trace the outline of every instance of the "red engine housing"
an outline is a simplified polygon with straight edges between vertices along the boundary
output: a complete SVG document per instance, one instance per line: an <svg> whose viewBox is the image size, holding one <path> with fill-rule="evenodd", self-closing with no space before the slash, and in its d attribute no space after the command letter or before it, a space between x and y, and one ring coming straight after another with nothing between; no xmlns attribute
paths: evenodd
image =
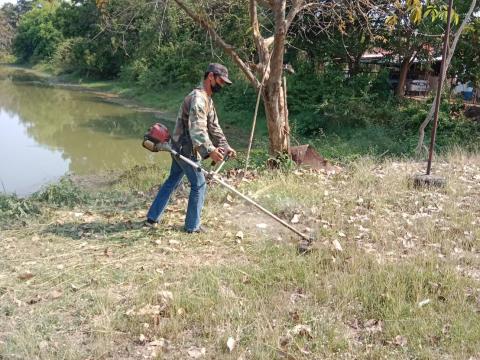
<svg viewBox="0 0 480 360"><path fill-rule="evenodd" d="M154 126L153 124L147 133L146 136L148 139L157 143L165 143L169 141L170 139L170 135L168 130L167 127L159 123L155 123Z"/></svg>

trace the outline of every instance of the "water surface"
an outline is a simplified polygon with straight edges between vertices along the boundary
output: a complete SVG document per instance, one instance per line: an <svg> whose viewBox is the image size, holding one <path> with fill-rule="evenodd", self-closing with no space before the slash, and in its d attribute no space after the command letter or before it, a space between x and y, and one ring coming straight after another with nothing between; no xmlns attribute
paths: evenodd
<svg viewBox="0 0 480 360"><path fill-rule="evenodd" d="M43 185L56 180L68 173L82 175L114 170L128 169L138 164L151 164L157 162L169 166L169 158L167 153L151 153L141 147L141 141L147 128L154 122L163 122L171 129L173 125L171 121L154 114L110 102L92 93L48 86L38 78L25 71L13 68L0 66L0 191L24 196L40 189Z"/></svg>

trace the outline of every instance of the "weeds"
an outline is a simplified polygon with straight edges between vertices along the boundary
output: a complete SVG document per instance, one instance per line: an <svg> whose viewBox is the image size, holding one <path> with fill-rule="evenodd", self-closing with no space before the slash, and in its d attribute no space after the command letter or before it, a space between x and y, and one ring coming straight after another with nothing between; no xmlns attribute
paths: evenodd
<svg viewBox="0 0 480 360"><path fill-rule="evenodd" d="M40 210L37 204L36 204L30 199L25 199L19 198L13 195L0 195L0 223L13 219L17 219L24 218L40 213Z"/></svg>
<svg viewBox="0 0 480 360"><path fill-rule="evenodd" d="M83 204L87 203L89 199L89 194L83 191L76 186L72 181L67 178L62 178L58 183L49 185L47 188L36 193L31 197L37 201L46 203L60 207L63 206L68 207L72 207L76 205Z"/></svg>
<svg viewBox="0 0 480 360"><path fill-rule="evenodd" d="M141 185L147 188L155 180L141 171L129 172L111 189L95 195L86 203L80 201L72 208L42 201L45 208L39 220L20 227L15 225L0 234L3 254L0 264L0 355L6 358L83 359L90 357L135 359L142 358L181 359L199 356L215 359L258 359L291 358L301 359L444 358L463 359L478 356L480 352L479 299L478 219L480 190L477 179L480 173L479 157L462 152L438 159L433 170L448 178L446 189L413 191L408 185L408 177L424 167L424 163L364 160L352 163L337 175L306 172L260 174L256 179L238 182L238 187L262 204L301 230L315 234L314 250L307 257L296 254L295 240L278 225L233 197L228 197L225 190L211 185L202 219L211 233L194 236L176 230L182 225L187 194L177 194L164 215L159 230L143 230L139 227L152 195L131 194L131 187Z"/></svg>

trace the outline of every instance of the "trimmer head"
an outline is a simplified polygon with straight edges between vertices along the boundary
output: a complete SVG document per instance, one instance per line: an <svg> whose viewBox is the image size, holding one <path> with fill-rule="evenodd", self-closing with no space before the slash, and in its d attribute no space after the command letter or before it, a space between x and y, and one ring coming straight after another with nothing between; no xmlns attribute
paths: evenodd
<svg viewBox="0 0 480 360"><path fill-rule="evenodd" d="M311 253L313 251L313 247L312 245L313 243L316 239L314 235L310 235L308 238L308 239L303 238L298 242L297 247L297 252L302 255Z"/></svg>

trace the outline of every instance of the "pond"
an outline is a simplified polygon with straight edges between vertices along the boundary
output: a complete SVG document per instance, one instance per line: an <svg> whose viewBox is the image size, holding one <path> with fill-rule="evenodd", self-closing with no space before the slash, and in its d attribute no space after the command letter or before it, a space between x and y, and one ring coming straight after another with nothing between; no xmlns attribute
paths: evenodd
<svg viewBox="0 0 480 360"><path fill-rule="evenodd" d="M25 70L0 65L0 192L24 196L36 191L46 184L56 181L65 174L93 174L113 170L129 169L136 165L159 163L169 166L169 155L165 153L151 153L141 147L141 143L144 133L152 123L159 122L165 123L171 130L174 125L173 117L111 102L105 97L89 92L49 86L40 78Z"/></svg>

